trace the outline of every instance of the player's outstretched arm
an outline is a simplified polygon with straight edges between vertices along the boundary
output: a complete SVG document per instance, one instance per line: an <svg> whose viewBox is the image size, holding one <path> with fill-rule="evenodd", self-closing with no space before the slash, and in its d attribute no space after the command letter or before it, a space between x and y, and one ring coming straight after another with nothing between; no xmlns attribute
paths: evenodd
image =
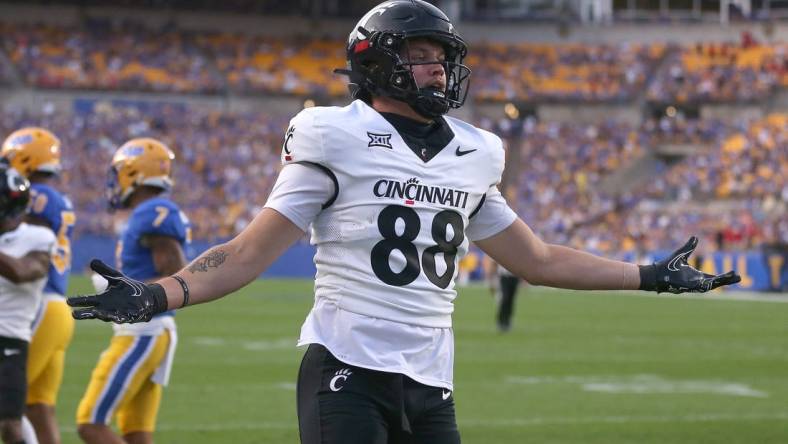
<svg viewBox="0 0 788 444"><path fill-rule="evenodd" d="M242 232L226 243L215 246L207 250L185 268L176 274L186 282L190 291L190 304L207 302L222 297L243 287L255 279L292 245L304 235L304 231L276 210L265 207ZM166 278L159 281L167 293L170 307L180 307L183 301L181 285L174 279Z"/></svg>
<svg viewBox="0 0 788 444"><path fill-rule="evenodd" d="M495 236L475 242L481 249L504 267L533 284L572 289L593 290L636 290L681 292L704 292L720 286L733 284L740 281L740 277L733 271L719 275L708 275L687 265L687 259L697 245L697 238L693 237L684 245L667 258L649 266L642 266L604 258L563 246L548 244L539 239L522 220L518 219L511 226Z"/></svg>
<svg viewBox="0 0 788 444"><path fill-rule="evenodd" d="M108 280L108 288L101 294L69 298L68 303L73 307L81 307L72 313L76 319L98 319L119 323L148 321L156 313L184 306L185 287L189 289L188 305L214 300L237 290L251 282L273 263L280 255L304 234L302 230L275 210L264 208L250 224L232 240L209 249L183 269L175 274L180 280L173 277L166 277L150 285L130 279L99 261L92 261L91 268Z"/></svg>

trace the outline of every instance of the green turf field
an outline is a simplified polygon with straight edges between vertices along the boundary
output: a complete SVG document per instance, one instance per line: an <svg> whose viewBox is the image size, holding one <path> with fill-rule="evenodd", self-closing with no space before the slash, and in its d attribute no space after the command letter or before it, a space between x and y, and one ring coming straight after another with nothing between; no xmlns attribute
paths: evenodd
<svg viewBox="0 0 788 444"><path fill-rule="evenodd" d="M788 443L788 303L643 297L629 297L622 293L583 293L530 289L520 295L514 327L510 334L500 335L494 329L492 300L483 287L461 290L454 319L457 342L455 384L459 423L464 444L545 443L744 443L749 444ZM156 438L157 443L296 443L295 381L302 351L294 346L302 320L312 303L312 281L260 281L220 301L179 312L179 344L172 380L164 395ZM78 325L69 355L58 410L65 443L78 443L73 420L76 406L99 354L111 336L110 326L97 321L82 321ZM84 291L90 286L86 278L72 278L72 292Z"/></svg>

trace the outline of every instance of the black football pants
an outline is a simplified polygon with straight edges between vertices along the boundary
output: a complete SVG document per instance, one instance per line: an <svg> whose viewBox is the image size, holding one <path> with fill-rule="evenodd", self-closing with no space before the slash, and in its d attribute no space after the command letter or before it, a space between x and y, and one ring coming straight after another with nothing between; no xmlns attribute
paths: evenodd
<svg viewBox="0 0 788 444"><path fill-rule="evenodd" d="M511 321L514 311L515 299L520 279L514 276L502 275L499 279L499 285L501 296L498 306L497 317L498 328L502 331L507 331L511 326Z"/></svg>
<svg viewBox="0 0 788 444"><path fill-rule="evenodd" d="M419 383L403 375L371 370L348 365L338 360L323 345L311 344L304 355L299 373L297 395L300 436L302 444L460 444L460 437L456 422L453 395L448 390Z"/></svg>
<svg viewBox="0 0 788 444"><path fill-rule="evenodd" d="M26 398L27 382L26 370L27 368L28 342L16 338L0 337L0 419L20 419L24 412Z"/></svg>

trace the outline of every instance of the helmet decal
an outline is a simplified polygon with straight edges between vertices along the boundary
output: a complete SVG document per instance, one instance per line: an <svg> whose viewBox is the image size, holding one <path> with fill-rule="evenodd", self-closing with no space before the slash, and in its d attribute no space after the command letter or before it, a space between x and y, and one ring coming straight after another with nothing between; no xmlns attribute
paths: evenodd
<svg viewBox="0 0 788 444"><path fill-rule="evenodd" d="M33 136L29 133L25 133L14 137L10 137L9 139L8 145L12 147L16 147L27 144L33 141Z"/></svg>
<svg viewBox="0 0 788 444"><path fill-rule="evenodd" d="M389 2L387 3L383 3L378 5L366 13L359 21L354 30L350 35L348 41L349 45L353 40L355 38L361 40L366 39L366 35L358 31L358 27L365 28L367 23L375 14L379 15L383 14L386 10L391 8L396 5Z"/></svg>
<svg viewBox="0 0 788 444"><path fill-rule="evenodd" d="M60 141L56 136L46 129L37 127L25 127L14 132L4 140L0 154L15 169L26 178L35 172L55 174L61 170L60 157Z"/></svg>
<svg viewBox="0 0 788 444"><path fill-rule="evenodd" d="M174 154L168 147L158 140L150 138L137 138L127 142L117 149L113 157L107 180L107 193L110 209L124 208L128 203L128 199L139 186L148 186L158 188L164 191L169 191L173 185L171 170Z"/></svg>

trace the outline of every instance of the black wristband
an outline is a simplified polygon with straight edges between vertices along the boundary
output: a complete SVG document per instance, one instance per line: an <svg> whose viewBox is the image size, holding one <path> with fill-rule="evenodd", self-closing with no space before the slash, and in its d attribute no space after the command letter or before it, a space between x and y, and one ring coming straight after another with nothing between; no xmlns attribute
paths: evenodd
<svg viewBox="0 0 788 444"><path fill-rule="evenodd" d="M155 308L155 313L161 313L167 311L168 307L168 303L166 293L163 287L158 284L154 283L148 285L148 289L149 288L154 298Z"/></svg>
<svg viewBox="0 0 788 444"><path fill-rule="evenodd" d="M183 291L183 302L180 308L184 307L189 303L190 295L188 286L184 280L184 279L177 275L172 275L171 277L180 283L181 286Z"/></svg>
<svg viewBox="0 0 788 444"><path fill-rule="evenodd" d="M656 265L642 265L638 266L639 268L640 281L639 290L650 291L656 291Z"/></svg>

